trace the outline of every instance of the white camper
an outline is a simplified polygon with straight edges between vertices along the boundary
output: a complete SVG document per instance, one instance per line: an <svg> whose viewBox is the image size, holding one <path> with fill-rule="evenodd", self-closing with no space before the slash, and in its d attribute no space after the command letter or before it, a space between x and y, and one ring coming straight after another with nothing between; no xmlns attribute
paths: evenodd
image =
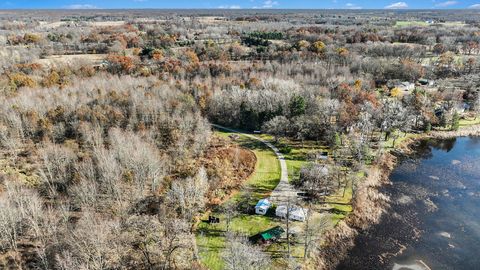
<svg viewBox="0 0 480 270"><path fill-rule="evenodd" d="M259 200L255 207L255 213L261 215L265 215L270 207L272 206L271 202L267 199L263 199Z"/></svg>

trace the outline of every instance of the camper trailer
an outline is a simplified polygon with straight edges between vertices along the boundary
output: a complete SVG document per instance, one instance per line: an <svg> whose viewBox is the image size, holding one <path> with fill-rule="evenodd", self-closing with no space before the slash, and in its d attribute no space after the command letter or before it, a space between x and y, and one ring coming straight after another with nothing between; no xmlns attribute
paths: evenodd
<svg viewBox="0 0 480 270"><path fill-rule="evenodd" d="M272 206L271 202L267 199L263 199L259 200L255 207L255 213L261 215L265 215L270 207Z"/></svg>

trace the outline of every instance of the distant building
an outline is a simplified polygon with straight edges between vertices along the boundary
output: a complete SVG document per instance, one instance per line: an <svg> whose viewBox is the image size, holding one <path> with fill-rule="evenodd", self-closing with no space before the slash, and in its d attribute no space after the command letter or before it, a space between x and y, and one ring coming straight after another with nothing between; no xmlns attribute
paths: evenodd
<svg viewBox="0 0 480 270"><path fill-rule="evenodd" d="M470 105L464 102L460 103L459 103L453 106L447 106L447 104L444 104L439 107L438 106L435 110L435 116L437 117L441 117L445 114L452 113L450 114L457 113L461 115L469 111L471 107Z"/></svg>
<svg viewBox="0 0 480 270"><path fill-rule="evenodd" d="M398 88L403 91L413 91L415 88L415 84L410 82L402 82L400 83L395 85L395 88Z"/></svg>
<svg viewBox="0 0 480 270"><path fill-rule="evenodd" d="M434 80L423 79L419 79L418 82L420 85L429 87L433 87L435 83Z"/></svg>
<svg viewBox="0 0 480 270"><path fill-rule="evenodd" d="M101 62L93 66L96 71L97 69L97 71L106 69L110 64L110 62L106 60L102 60Z"/></svg>
<svg viewBox="0 0 480 270"><path fill-rule="evenodd" d="M255 207L255 213L261 215L265 215L270 207L272 206L272 203L267 199L263 199L259 200Z"/></svg>
<svg viewBox="0 0 480 270"><path fill-rule="evenodd" d="M457 113L462 114L468 111L469 111L471 106L468 104L464 102L463 103L457 104L457 105L454 109Z"/></svg>
<svg viewBox="0 0 480 270"><path fill-rule="evenodd" d="M410 92L414 90L415 88L415 84L407 81L401 82L397 80L392 80L387 82L387 86L390 90L391 89L397 88L404 92Z"/></svg>
<svg viewBox="0 0 480 270"><path fill-rule="evenodd" d="M318 160L327 160L328 158L328 151L322 151L315 154L315 159Z"/></svg>

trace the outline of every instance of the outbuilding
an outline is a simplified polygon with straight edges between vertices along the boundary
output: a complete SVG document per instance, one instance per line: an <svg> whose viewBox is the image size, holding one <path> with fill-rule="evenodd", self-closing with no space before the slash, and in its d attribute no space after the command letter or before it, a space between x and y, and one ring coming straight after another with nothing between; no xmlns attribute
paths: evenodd
<svg viewBox="0 0 480 270"><path fill-rule="evenodd" d="M261 243L266 243L274 241L280 238L281 238L282 234L285 232L283 228L279 226L277 226L270 229L249 237L249 241L254 244Z"/></svg>
<svg viewBox="0 0 480 270"><path fill-rule="evenodd" d="M265 215L270 207L272 206L272 203L267 199L263 199L259 200L255 207L255 213L261 215Z"/></svg>

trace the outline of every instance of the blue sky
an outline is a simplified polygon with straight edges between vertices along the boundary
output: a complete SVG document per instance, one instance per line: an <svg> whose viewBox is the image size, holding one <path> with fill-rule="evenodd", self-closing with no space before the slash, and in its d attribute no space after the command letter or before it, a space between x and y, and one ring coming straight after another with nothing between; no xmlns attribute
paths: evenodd
<svg viewBox="0 0 480 270"><path fill-rule="evenodd" d="M45 1L31 0L14 0L4 1L0 0L0 8L5 9L28 8L68 8L72 9L99 8L220 8L231 9L242 8L246 9L259 8L277 8L290 9L294 8L309 9L326 9L331 8L354 9L381 9L385 8L400 9L429 9L433 8L437 9L452 8L475 8L480 9L480 0L374 0L370 1L360 0L262 0L207 0L203 1L199 0L49 0Z"/></svg>

